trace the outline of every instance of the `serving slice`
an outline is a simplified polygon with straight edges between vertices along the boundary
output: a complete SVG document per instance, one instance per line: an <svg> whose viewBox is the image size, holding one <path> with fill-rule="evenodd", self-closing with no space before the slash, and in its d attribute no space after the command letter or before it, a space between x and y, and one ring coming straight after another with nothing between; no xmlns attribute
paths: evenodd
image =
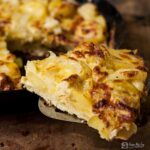
<svg viewBox="0 0 150 150"><path fill-rule="evenodd" d="M45 108L45 112L50 110L46 108L52 105L60 110L68 113L71 115L76 115L80 119L85 121L90 127L95 128L99 132L101 137L107 140L117 138L126 140L137 131L137 127L135 121L140 111L140 98L144 95L145 81L147 77L147 73L144 64L143 59L136 54L136 51L126 50L119 50L109 49L102 45L101 46L91 43L82 43L81 45L63 55L57 56L51 52L49 57L43 60L29 61L28 62L25 68L26 74L21 81L28 90L37 94L42 97L47 105Z"/></svg>
<svg viewBox="0 0 150 150"><path fill-rule="evenodd" d="M47 105L42 98L40 98L38 104L39 109L45 116L55 119L69 122L84 123L85 123L84 120L82 120L78 118L74 115L71 115L65 112L61 111L52 105Z"/></svg>

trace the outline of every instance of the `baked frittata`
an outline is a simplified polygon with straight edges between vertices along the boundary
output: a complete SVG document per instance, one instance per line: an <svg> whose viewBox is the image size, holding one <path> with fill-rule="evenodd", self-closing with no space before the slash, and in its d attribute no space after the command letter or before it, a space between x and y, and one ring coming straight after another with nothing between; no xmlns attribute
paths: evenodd
<svg viewBox="0 0 150 150"><path fill-rule="evenodd" d="M106 22L103 16L99 14L97 9L95 5L91 3L86 3L80 6L79 4L72 0L30 0L0 0L0 35L5 37L9 43L13 43L11 48L16 47L13 49L20 49L20 47L26 43L33 43L37 42L38 44L45 45L51 48L62 47L67 50L69 47L73 47L82 41L83 42L92 42L101 43L106 41L107 35L107 31Z"/></svg>
<svg viewBox="0 0 150 150"><path fill-rule="evenodd" d="M6 43L5 42L3 38L0 38L0 91L14 90L22 88L21 87L20 80L21 76L20 71L18 66L15 62L16 59L15 56L10 53L7 49Z"/></svg>
<svg viewBox="0 0 150 150"><path fill-rule="evenodd" d="M52 52L50 52L50 56L46 59L34 61L28 61L28 62L25 68L26 74L21 81L28 90L37 94L43 98L48 105L53 105L57 108L72 115L76 115L77 117L86 121L89 126L97 130L102 138L109 140L116 138L127 140L132 134L136 133L137 129L135 122L140 110L140 101L144 94L145 82L147 74L143 59L136 54L136 51L126 50L128 49L119 50L109 49L102 45L100 46L90 43L84 43L63 55L57 56Z"/></svg>

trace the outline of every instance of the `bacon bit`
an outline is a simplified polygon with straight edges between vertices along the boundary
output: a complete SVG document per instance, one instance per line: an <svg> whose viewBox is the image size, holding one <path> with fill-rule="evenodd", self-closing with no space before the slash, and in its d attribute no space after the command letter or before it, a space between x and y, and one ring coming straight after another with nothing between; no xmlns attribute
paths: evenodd
<svg viewBox="0 0 150 150"><path fill-rule="evenodd" d="M72 52L79 58L83 58L84 56L85 55L81 53L83 52L77 51Z"/></svg>

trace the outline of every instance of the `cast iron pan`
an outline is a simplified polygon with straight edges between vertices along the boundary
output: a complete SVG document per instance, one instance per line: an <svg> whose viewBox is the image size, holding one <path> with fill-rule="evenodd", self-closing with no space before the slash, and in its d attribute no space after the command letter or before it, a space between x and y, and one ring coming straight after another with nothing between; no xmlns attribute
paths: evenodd
<svg viewBox="0 0 150 150"><path fill-rule="evenodd" d="M38 110L38 96L23 89L24 90L8 91L1 91L0 94L0 113L26 112L36 110ZM116 9L109 3L105 0L92 0L92 3L96 4L102 15L106 18L107 22L108 29L109 35L108 40L110 45L116 48L121 48L121 44L122 45L127 32L126 31L125 24L122 18ZM80 4L87 2L86 0L77 0Z"/></svg>

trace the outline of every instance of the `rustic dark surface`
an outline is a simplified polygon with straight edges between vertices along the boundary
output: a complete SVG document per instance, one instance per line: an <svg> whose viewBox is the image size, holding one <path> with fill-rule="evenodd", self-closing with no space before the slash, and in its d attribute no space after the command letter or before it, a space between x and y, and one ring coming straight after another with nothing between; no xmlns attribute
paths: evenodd
<svg viewBox="0 0 150 150"><path fill-rule="evenodd" d="M29 113L12 114L4 115L0 114L0 150L109 150L109 149L113 150L117 150L121 149L121 145L122 141L116 140L111 142L107 142L99 138L99 136L96 131L84 125L77 124L73 123L68 123L51 119L44 116L39 112L31 112ZM139 49L139 53L140 52L147 62L150 58L150 0L109 0L112 4L116 6L116 7L123 16L126 22L129 31L129 35L127 37L124 47L125 48ZM137 134L133 136L130 140L126 141L134 144L139 143L143 143L145 147L136 149L150 150L150 121L144 125L144 126L140 127ZM150 112L150 108L149 103L146 103L145 111L149 116Z"/></svg>

